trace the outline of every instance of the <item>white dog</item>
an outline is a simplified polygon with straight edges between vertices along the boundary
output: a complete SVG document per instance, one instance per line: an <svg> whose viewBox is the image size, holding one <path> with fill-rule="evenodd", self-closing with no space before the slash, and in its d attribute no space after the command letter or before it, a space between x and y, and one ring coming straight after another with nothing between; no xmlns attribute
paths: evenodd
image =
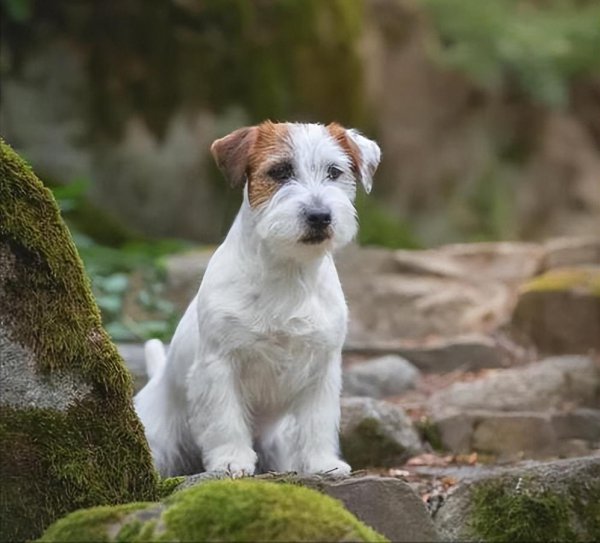
<svg viewBox="0 0 600 543"><path fill-rule="evenodd" d="M350 466L339 458L338 424L340 415L341 351L347 328L347 309L331 252L352 240L358 228L353 204L357 181L369 192L381 156L378 145L354 131L337 125L266 123L240 129L214 142L210 149L220 169L234 186L244 186L243 204L226 238L211 259L199 289L178 326L167 357L159 340L151 340L145 347L150 380L135 398L135 406L143 423L157 469L164 476L216 470L236 476L254 474L258 462L262 470L349 474Z"/></svg>

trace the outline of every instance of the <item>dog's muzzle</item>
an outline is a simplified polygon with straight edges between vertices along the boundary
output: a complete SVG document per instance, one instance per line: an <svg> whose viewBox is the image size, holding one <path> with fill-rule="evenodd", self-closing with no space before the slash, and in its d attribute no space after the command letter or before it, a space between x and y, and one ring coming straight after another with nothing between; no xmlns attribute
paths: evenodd
<svg viewBox="0 0 600 543"><path fill-rule="evenodd" d="M307 228L306 234L302 237L300 241L307 244L318 244L332 237L332 233L331 225L332 221L331 211L328 208L320 207L307 210L304 215Z"/></svg>

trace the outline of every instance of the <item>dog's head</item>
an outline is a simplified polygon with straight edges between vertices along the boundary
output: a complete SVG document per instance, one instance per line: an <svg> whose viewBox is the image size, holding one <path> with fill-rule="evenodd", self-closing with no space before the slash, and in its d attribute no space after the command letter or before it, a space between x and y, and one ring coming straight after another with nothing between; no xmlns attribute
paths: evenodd
<svg viewBox="0 0 600 543"><path fill-rule="evenodd" d="M353 205L357 183L361 183L366 191L370 192L373 175L380 161L380 150L377 144L353 130L348 130L335 123L328 125L265 122L259 125L239 129L212 144L211 151L219 167L233 186L245 185L244 203L252 213L257 234L273 249L280 253L292 256L308 253L316 254L345 245L353 238L357 231L356 213Z"/></svg>

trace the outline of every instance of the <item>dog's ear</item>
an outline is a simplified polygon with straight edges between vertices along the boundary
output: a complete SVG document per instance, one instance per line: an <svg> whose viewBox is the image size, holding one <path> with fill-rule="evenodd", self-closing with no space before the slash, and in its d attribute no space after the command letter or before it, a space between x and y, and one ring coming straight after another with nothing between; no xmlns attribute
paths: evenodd
<svg viewBox="0 0 600 543"><path fill-rule="evenodd" d="M381 151L377 143L365 137L355 129L351 129L346 131L351 141L358 147L360 154L360 159L359 170L361 182L367 194L371 192L374 174L380 162L381 156Z"/></svg>
<svg viewBox="0 0 600 543"><path fill-rule="evenodd" d="M242 186L245 182L250 153L257 137L257 127L245 127L239 129L224 137L216 140L212 144L210 150L213 157L217 165L233 187Z"/></svg>

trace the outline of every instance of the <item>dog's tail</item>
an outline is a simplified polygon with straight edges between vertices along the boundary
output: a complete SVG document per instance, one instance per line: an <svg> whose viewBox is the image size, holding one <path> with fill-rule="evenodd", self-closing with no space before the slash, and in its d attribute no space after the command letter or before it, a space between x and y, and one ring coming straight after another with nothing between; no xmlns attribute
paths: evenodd
<svg viewBox="0 0 600 543"><path fill-rule="evenodd" d="M164 344L159 339L151 339L145 343L144 347L146 366L146 372L151 380L155 375L159 375L162 371L166 364L166 354Z"/></svg>

